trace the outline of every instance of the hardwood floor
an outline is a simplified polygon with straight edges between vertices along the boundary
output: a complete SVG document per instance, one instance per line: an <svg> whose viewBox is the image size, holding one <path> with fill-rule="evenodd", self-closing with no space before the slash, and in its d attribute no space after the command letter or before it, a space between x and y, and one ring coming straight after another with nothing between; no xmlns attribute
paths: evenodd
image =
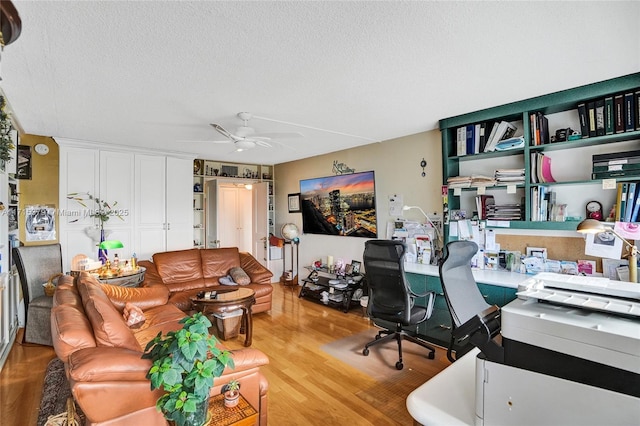
<svg viewBox="0 0 640 426"><path fill-rule="evenodd" d="M405 407L406 397L416 386L408 383L380 383L357 369L323 352L320 346L363 331L376 329L358 308L345 313L298 297L298 287L285 287L275 282L272 311L254 315L253 346L269 355L270 364L262 369L269 382L269 425L412 425L412 420ZM44 374L47 364L55 355L52 348L33 345L22 345L15 343L0 376L0 425L32 426L36 424ZM443 349L438 349L435 360L425 360L423 365L405 366L405 370L415 369L427 377L431 377L449 364ZM241 348L244 335L224 342L231 349Z"/></svg>

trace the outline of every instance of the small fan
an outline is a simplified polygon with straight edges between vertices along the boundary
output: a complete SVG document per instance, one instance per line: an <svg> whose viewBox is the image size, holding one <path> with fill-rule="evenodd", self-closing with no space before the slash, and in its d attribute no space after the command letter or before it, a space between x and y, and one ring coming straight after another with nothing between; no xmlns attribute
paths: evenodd
<svg viewBox="0 0 640 426"><path fill-rule="evenodd" d="M254 128L249 126L248 121L254 116L250 113L246 112L241 112L236 115L243 121L243 125L238 127L233 134L220 125L213 123L210 124L214 129L227 138L227 140L221 141L211 141L211 143L234 143L237 151L242 151L254 148L258 146L269 148L273 147L272 143L274 139L294 138L303 137L301 133L296 132L288 133L256 133Z"/></svg>

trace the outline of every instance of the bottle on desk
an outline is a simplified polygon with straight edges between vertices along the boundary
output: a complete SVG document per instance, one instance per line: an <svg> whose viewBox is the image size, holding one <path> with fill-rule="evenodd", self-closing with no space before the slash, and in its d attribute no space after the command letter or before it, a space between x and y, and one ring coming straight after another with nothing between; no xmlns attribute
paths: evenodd
<svg viewBox="0 0 640 426"><path fill-rule="evenodd" d="M120 261L117 252L115 255L114 253L113 268L118 270Z"/></svg>

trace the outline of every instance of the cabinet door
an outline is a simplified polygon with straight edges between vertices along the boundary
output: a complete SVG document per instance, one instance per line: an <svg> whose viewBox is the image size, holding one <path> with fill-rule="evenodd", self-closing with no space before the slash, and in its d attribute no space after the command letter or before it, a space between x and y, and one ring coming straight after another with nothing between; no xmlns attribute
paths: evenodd
<svg viewBox="0 0 640 426"><path fill-rule="evenodd" d="M108 228L115 228L130 227L134 224L132 214L133 210L134 188L134 155L131 153L123 153L107 151L102 151L100 154L100 187L99 195L102 200L111 204L111 207L121 213L119 217L113 216L104 224Z"/></svg>
<svg viewBox="0 0 640 426"><path fill-rule="evenodd" d="M194 245L191 237L193 233L192 186L192 174L193 166L192 160L172 157L167 157L166 162L166 194L167 204L166 208L167 226L167 250L178 250L190 248Z"/></svg>
<svg viewBox="0 0 640 426"><path fill-rule="evenodd" d="M264 266L268 267L268 248L269 213L268 209L269 195L269 183L265 182L254 184L252 189L253 195L253 236L252 240L254 257Z"/></svg>
<svg viewBox="0 0 640 426"><path fill-rule="evenodd" d="M238 189L234 187L220 186L218 192L219 205L217 210L218 236L220 243L220 247L239 247L238 232L239 225L237 212L238 202Z"/></svg>
<svg viewBox="0 0 640 426"><path fill-rule="evenodd" d="M149 259L153 253L165 251L166 245L166 209L166 193L165 189L166 175L165 156L135 155L135 222L136 226L135 241L135 246L131 251L136 253L140 259Z"/></svg>
<svg viewBox="0 0 640 426"><path fill-rule="evenodd" d="M94 225L94 219L90 217L88 209L92 209L95 207L88 204L84 207L76 201L68 198L69 194L77 193L81 196L86 196L87 191L93 195L98 195L99 165L99 151L92 149L75 148L60 146L60 207L63 213L59 216L61 232L69 227L82 228ZM65 244L62 237L63 252Z"/></svg>

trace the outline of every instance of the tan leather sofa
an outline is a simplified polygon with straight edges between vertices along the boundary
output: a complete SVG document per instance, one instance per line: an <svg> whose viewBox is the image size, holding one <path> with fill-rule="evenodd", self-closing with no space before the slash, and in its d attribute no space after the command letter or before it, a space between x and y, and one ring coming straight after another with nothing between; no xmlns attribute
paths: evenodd
<svg viewBox="0 0 640 426"><path fill-rule="evenodd" d="M185 312L189 312L192 308L190 299L202 290L210 291L221 285L219 279L228 275L230 270L235 267L241 267L251 279L251 283L246 286L255 291L256 302L252 307L252 314L271 310L273 288L270 283L273 274L261 264L250 254L234 248L196 249L191 249L156 253L152 256L153 262L140 260L139 265L146 268L144 281L141 285L145 287L162 284L170 291L169 301Z"/></svg>
<svg viewBox="0 0 640 426"><path fill-rule="evenodd" d="M53 344L56 354L64 363L74 398L86 416L88 425L167 425L163 415L156 410L155 401L163 394L161 390L150 391L150 382L145 378L152 362L141 357L146 344L160 331L164 333L182 328L178 321L186 314L168 301L169 292L166 286L152 286L144 288L128 288L101 284L87 273L83 273L77 278L66 276L62 277L54 295L51 322ZM222 376L214 379L213 395L220 393L220 388L234 378L240 382L242 395L259 411L260 425L267 425L267 382L258 367L268 364L268 357L258 349L244 348L232 351L235 369L225 369ZM123 318L122 311L127 301L143 309L146 320L143 326L137 329L129 328Z"/></svg>

